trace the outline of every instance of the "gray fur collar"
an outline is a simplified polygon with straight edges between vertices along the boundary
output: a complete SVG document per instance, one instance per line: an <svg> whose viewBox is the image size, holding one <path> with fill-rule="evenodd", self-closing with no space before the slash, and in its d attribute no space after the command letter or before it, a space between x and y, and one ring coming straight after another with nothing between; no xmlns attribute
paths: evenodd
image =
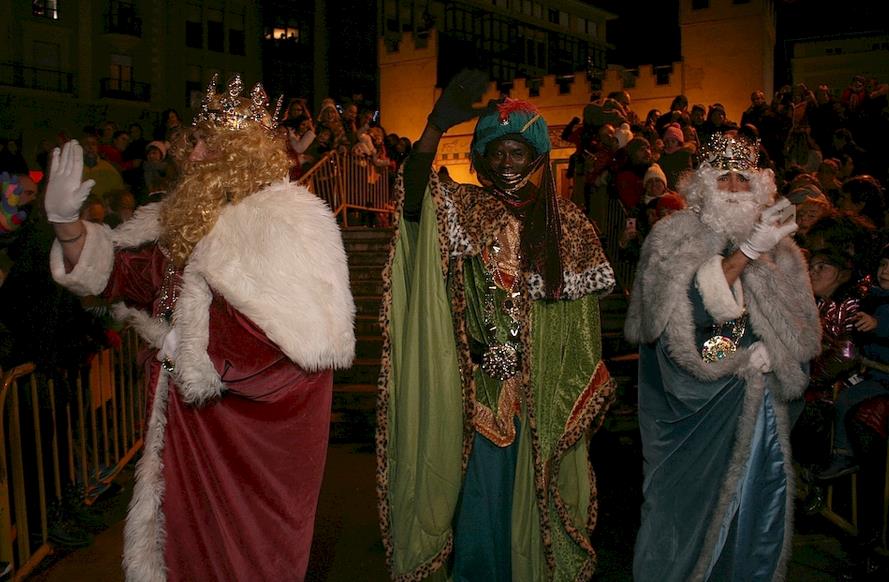
<svg viewBox="0 0 889 582"><path fill-rule="evenodd" d="M651 343L663 334L671 357L687 371L701 380L712 380L732 374L742 376L750 358L743 352L719 363L707 363L702 360L695 342L692 308L687 292L699 268L726 249L727 239L704 225L693 211L687 210L660 221L645 241L638 266L625 327L625 336L632 342ZM809 379L800 366L819 353L821 327L804 260L796 245L786 238L774 250L748 265L741 278L752 329L764 343L770 355L775 380L772 384L776 398L786 400L800 397Z"/></svg>

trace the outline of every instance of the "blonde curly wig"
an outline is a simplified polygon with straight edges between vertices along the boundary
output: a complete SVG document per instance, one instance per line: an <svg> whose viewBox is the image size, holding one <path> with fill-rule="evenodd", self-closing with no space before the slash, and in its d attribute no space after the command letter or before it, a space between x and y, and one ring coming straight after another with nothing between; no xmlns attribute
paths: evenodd
<svg viewBox="0 0 889 582"><path fill-rule="evenodd" d="M218 128L209 123L203 123L192 130L183 132L174 138L171 150L184 172L174 189L165 200L161 212L163 231L160 242L170 251L173 261L183 267L196 245L214 226L221 212L227 204L236 204L273 182L287 178L290 164L281 134L271 132L256 123L250 123L238 130ZM204 140L209 156L199 161L189 161L189 157L199 140Z"/></svg>

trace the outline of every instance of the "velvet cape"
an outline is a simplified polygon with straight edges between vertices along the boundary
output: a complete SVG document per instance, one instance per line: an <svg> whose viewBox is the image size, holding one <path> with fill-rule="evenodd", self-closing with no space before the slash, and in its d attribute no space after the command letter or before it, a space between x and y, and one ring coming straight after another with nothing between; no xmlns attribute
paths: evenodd
<svg viewBox="0 0 889 582"><path fill-rule="evenodd" d="M224 210L212 230L199 242L179 278L181 289L172 320L180 336L174 360L175 373L166 372L151 354L147 399L148 406L143 455L137 465L136 482L125 529L124 567L128 581L268 579L301 580L305 573L326 452L333 368L349 366L354 354L354 306L349 288L348 270L339 229L327 206L304 188L281 181ZM133 219L117 229L86 223L86 241L79 263L67 273L58 242L51 251L51 269L56 280L81 294L101 294L119 302L113 312L135 326L152 350L160 348L171 327L161 316L161 295L170 262L156 243L161 232L157 203L139 209Z"/></svg>

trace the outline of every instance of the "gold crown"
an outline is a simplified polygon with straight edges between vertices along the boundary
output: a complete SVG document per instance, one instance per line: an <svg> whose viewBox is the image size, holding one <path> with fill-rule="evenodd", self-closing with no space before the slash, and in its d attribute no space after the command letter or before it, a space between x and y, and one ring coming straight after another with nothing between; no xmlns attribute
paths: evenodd
<svg viewBox="0 0 889 582"><path fill-rule="evenodd" d="M257 83L250 92L249 98L241 97L244 87L240 74L236 75L229 80L226 90L222 93L217 93L218 74L214 74L207 88L206 95L202 98L201 111L194 117L193 126L203 122L208 122L223 129L234 130L242 129L248 123L257 123L265 129L272 132L277 126L277 121L282 107L283 95L278 98L274 112L270 114L267 109L270 104L266 93L261 84Z"/></svg>
<svg viewBox="0 0 889 582"><path fill-rule="evenodd" d="M710 136L709 140L702 146L700 153L700 163L706 162L713 168L728 170L743 171L756 169L759 150L759 142L751 140L743 136L737 135L727 135L717 132Z"/></svg>

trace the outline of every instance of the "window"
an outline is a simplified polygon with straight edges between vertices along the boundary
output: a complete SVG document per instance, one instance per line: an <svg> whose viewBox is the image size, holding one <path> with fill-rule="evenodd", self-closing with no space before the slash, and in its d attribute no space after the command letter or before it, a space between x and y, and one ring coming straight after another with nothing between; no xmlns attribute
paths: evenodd
<svg viewBox="0 0 889 582"><path fill-rule="evenodd" d="M132 58L128 56L113 54L111 56L110 77L109 88L114 91L129 92L133 92L133 71Z"/></svg>
<svg viewBox="0 0 889 582"><path fill-rule="evenodd" d="M58 20L60 17L59 0L32 0L32 16L44 17L53 20Z"/></svg>
<svg viewBox="0 0 889 582"><path fill-rule="evenodd" d="M186 39L186 46L193 48L203 48L203 27L201 22L186 21L185 25Z"/></svg>
<svg viewBox="0 0 889 582"><path fill-rule="evenodd" d="M709 8L709 0L692 0L692 9L695 10L704 9Z"/></svg>
<svg viewBox="0 0 889 582"><path fill-rule="evenodd" d="M559 11L556 9L549 9L548 12L548 19L550 23L554 24L558 24L559 22Z"/></svg>
<svg viewBox="0 0 889 582"><path fill-rule="evenodd" d="M229 29L229 52L234 55L246 55L245 38L245 32L242 30Z"/></svg>
<svg viewBox="0 0 889 582"><path fill-rule="evenodd" d="M224 29L222 21L216 21L208 20L207 25L207 48L212 51L220 52L224 52Z"/></svg>

